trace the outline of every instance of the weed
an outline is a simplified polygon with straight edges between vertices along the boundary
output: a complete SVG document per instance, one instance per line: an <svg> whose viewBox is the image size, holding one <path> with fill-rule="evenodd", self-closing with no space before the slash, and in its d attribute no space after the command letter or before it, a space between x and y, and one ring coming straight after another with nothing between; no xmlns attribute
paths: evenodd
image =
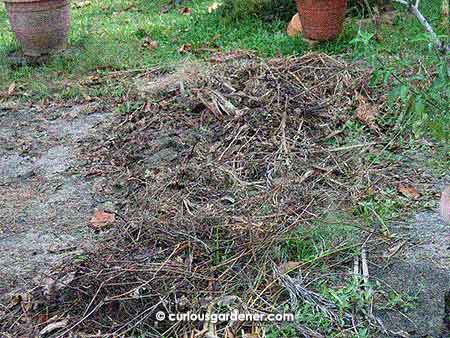
<svg viewBox="0 0 450 338"><path fill-rule="evenodd" d="M404 312L406 312L411 309L415 308L416 304L417 298L416 296L409 295L405 293L403 293L393 292L393 291L388 293L387 298L388 296L387 303L383 305L379 307L382 308L394 310L398 310Z"/></svg>
<svg viewBox="0 0 450 338"><path fill-rule="evenodd" d="M362 201L359 204L354 211L355 216L361 217L366 222L370 224L374 222L379 223L386 232L387 230L387 222L399 216L401 211L404 206L399 199L396 190L393 188L387 189L377 193L371 193Z"/></svg>
<svg viewBox="0 0 450 338"><path fill-rule="evenodd" d="M374 293L371 289L365 290L361 288L361 280L357 278L351 277L341 286L336 286L332 287L325 284L320 285L320 295L331 301L337 305L338 311L341 316L341 321L340 325L344 327L343 313L347 312L367 314L372 303L373 303ZM348 333L343 334L340 328L314 307L307 303L303 303L295 312L297 325L303 325L307 327L315 328L329 337L349 337ZM287 337L291 338L299 336L295 325L288 324L277 327L270 327L267 337ZM351 336L361 338L370 336L369 328L359 327L356 334Z"/></svg>

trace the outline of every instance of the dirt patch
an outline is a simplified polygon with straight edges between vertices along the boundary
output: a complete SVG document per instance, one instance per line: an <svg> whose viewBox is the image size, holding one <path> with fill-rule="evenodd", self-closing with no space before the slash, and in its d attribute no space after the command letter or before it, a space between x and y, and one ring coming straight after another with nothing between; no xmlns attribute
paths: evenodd
<svg viewBox="0 0 450 338"><path fill-rule="evenodd" d="M65 257L79 254L85 246L89 246L92 236L86 225L97 203L94 198L92 183L87 181L77 173L79 143L94 133L96 125L106 120L109 115L95 112L95 107L84 112L78 106L50 111L42 111L38 109L0 109L0 290L0 296L17 288L27 288L39 282L48 270Z"/></svg>

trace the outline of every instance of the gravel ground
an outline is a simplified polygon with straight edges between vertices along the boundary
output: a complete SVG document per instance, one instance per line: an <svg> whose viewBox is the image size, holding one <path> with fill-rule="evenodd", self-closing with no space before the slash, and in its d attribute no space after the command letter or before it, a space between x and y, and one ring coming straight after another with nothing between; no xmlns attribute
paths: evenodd
<svg viewBox="0 0 450 338"><path fill-rule="evenodd" d="M83 247L91 243L92 237L87 224L98 202L93 192L94 181L88 182L78 174L76 169L80 162L78 158L78 146L96 131L96 127L110 115L97 112L95 107L77 106L55 112L43 112L38 109L22 110L4 109L0 107L0 296L19 288L31 287L45 277L45 272L64 257L79 254Z"/></svg>
<svg viewBox="0 0 450 338"><path fill-rule="evenodd" d="M450 315L445 309L445 296L450 290L450 227L441 220L437 212L420 212L403 222L392 225L393 232L400 237L404 237L407 241L398 254L391 259L385 259L374 271L373 277L383 283L384 287L392 288L404 296L411 300L411 308L402 309L402 313L395 310L378 312L378 314L383 320L387 328L404 336L411 337L450 337L450 327L444 327L444 318Z"/></svg>

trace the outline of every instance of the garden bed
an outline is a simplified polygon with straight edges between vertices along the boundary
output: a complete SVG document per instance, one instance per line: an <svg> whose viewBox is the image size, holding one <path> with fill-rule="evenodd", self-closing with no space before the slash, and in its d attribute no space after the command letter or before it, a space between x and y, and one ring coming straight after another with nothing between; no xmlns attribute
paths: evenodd
<svg viewBox="0 0 450 338"><path fill-rule="evenodd" d="M361 203L379 190L396 183L397 163L389 166L375 159L392 143L385 136L391 133L376 122L385 114L383 94L369 88L367 81L372 71L363 64L350 63L341 58L313 53L297 58L264 60L241 52L216 55L209 65L189 64L173 73L157 69L144 72L112 73L107 75L128 83L128 94L111 128L106 128L96 141L84 148L89 165L82 168L85 177L101 176L109 178L101 193L114 203L102 212L110 215L107 222L92 222L93 231L104 233L105 238L95 249L69 264L54 269L53 284L39 287L12 303L4 316L0 329L20 333L41 332L56 322L51 333L60 337L76 331L110 337L142 334L149 336L191 336L196 333L233 337L242 330L262 335L262 329L251 323L240 322L204 323L156 321L155 313L203 313L231 311L270 313L295 312L299 304L309 306L312 313L318 313L330 324L326 331L297 322L292 324L297 335L324 336L329 330L356 333L361 327L369 327L376 333L383 328L373 315L353 310L353 305L342 307L319 293L321 275L328 274L328 283L345 284L353 275L353 255L390 241L385 229L359 229L347 227L345 236L328 244L325 250L299 260L299 243L292 245L291 240L301 228L305 249L317 221L337 212L362 213ZM347 125L354 123L364 126L364 132L353 138Z"/></svg>

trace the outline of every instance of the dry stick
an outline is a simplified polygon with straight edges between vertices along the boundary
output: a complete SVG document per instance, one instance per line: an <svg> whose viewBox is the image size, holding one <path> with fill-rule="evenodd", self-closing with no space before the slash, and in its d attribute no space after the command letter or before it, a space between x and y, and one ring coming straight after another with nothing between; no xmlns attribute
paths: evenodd
<svg viewBox="0 0 450 338"><path fill-rule="evenodd" d="M287 110L286 106L284 111L283 111L281 124L282 140L282 147L286 157L286 163L289 167L290 163L289 158L289 153L286 138L286 130L287 114ZM286 105L287 107L287 103L286 101Z"/></svg>
<svg viewBox="0 0 450 338"><path fill-rule="evenodd" d="M442 23L443 25L448 27L449 11L449 0L443 0L442 3Z"/></svg>
<svg viewBox="0 0 450 338"><path fill-rule="evenodd" d="M409 10L419 21L424 27L430 35L437 49L442 52L450 52L450 46L445 46L443 42L441 42L437 35L434 31L432 27L427 20L420 11L418 7L419 7L420 0L416 0L414 5L411 0L394 0L394 1L403 5L407 6Z"/></svg>
<svg viewBox="0 0 450 338"><path fill-rule="evenodd" d="M121 298L130 294L142 288L152 282L157 274L163 269L174 255L179 251L181 245L181 247L183 247L180 242L166 260L162 263L156 272L155 272L153 277L137 287L131 290L117 296L112 297L107 299L109 301L116 300L116 298Z"/></svg>
<svg viewBox="0 0 450 338"><path fill-rule="evenodd" d="M364 285L364 287L369 294L373 294L372 289L369 283L369 272L367 260L367 248L366 246L368 242L372 236L374 232L371 232L367 238L364 242L362 246L361 253L361 262ZM386 334L387 332L383 322L373 314L373 303L371 302L368 313L369 318L373 320L381 327L382 331ZM373 324L369 321L370 325L372 325Z"/></svg>
<svg viewBox="0 0 450 338"><path fill-rule="evenodd" d="M354 267L353 272L356 278L359 274L359 258L360 257L356 256L354 258Z"/></svg>
<svg viewBox="0 0 450 338"><path fill-rule="evenodd" d="M71 333L73 329L78 326L84 321L92 314L98 309L104 305L105 304L102 300L99 304L92 309L89 313L84 316L77 322L68 329L63 332L60 336L61 337L62 337L69 333L70 331Z"/></svg>
<svg viewBox="0 0 450 338"><path fill-rule="evenodd" d="M219 157L218 159L219 163L227 151L231 148L238 138L242 131L248 127L245 123L238 131L235 136L233 140L231 141L227 147L222 153Z"/></svg>
<svg viewBox="0 0 450 338"><path fill-rule="evenodd" d="M304 262L303 262L297 266L283 273L282 274L282 275L286 275L296 270L298 270L308 264L310 264L338 253L349 249L355 247L359 245L359 243L357 244L345 245L336 249L336 250L329 252L327 252L319 256ZM276 283L279 281L279 278L275 278L259 293L258 297L259 297L264 294L265 290L266 291ZM255 304L256 300L250 300L250 302L252 302L250 306L252 306Z"/></svg>
<svg viewBox="0 0 450 338"><path fill-rule="evenodd" d="M369 273L367 261L367 254L365 246L365 244L364 244L361 251L361 261L363 277L364 283L366 287L368 286L369 278Z"/></svg>
<svg viewBox="0 0 450 338"><path fill-rule="evenodd" d="M124 337L125 333L126 333L132 330L138 325L150 316L157 307L161 304L165 302L168 297L165 297L167 298L161 300L156 304L149 308L148 308L140 314L127 322L125 325L122 325L122 328L124 328L140 317L142 317L140 319L131 326L129 327L124 331L120 332L120 336ZM112 335L115 336L118 334L121 329L120 327L119 329L115 331Z"/></svg>
<svg viewBox="0 0 450 338"><path fill-rule="evenodd" d="M332 152L342 151L354 149L354 148L369 147L369 146L379 144L376 142L368 142L370 143L359 144L347 146L344 146L331 149L324 149L312 151L312 153Z"/></svg>

